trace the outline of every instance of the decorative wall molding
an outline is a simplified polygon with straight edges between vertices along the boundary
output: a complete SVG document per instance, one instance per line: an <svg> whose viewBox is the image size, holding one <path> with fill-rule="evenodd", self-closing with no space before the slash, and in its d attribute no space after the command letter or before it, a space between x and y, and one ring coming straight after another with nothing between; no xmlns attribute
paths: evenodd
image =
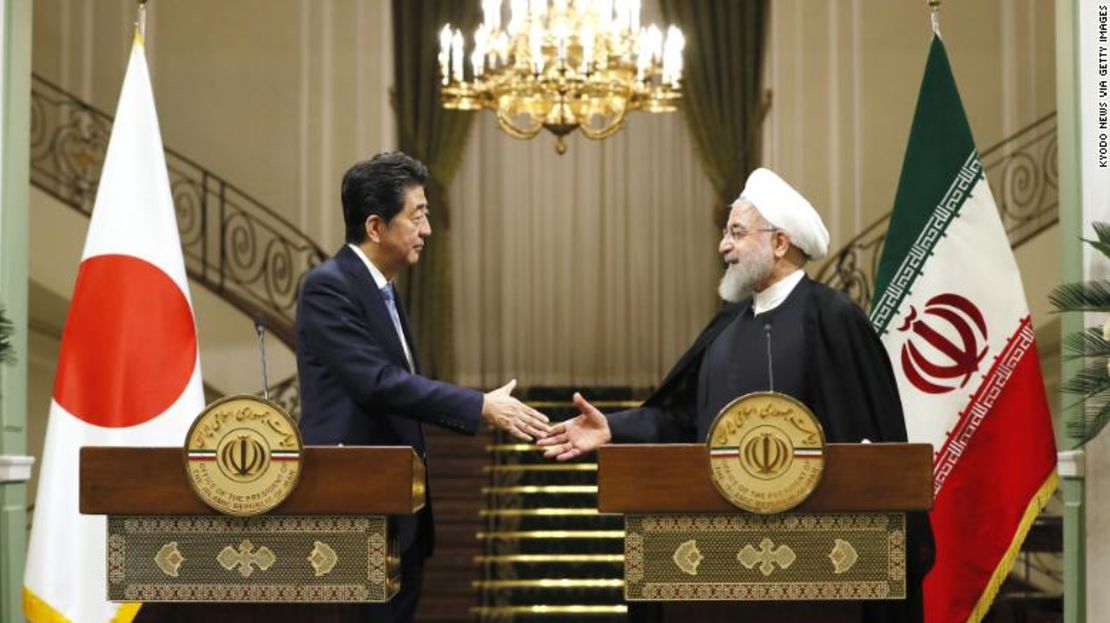
<svg viewBox="0 0 1110 623"><path fill-rule="evenodd" d="M31 478L32 468L35 458L31 456L13 455L0 455L0 483L25 482Z"/></svg>

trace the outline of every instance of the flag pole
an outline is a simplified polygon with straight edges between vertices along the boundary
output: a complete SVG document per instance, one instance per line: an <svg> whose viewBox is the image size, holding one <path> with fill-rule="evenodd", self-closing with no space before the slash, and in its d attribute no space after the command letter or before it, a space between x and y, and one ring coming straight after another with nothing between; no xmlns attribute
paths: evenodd
<svg viewBox="0 0 1110 623"><path fill-rule="evenodd" d="M931 24L934 35L938 37L941 37L939 16L941 0L926 0L930 13Z"/></svg>

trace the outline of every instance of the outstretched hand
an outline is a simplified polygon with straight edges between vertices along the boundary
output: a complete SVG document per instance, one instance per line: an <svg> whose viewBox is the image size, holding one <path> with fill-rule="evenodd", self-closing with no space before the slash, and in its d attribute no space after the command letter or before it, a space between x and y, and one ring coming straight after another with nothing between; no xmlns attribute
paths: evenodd
<svg viewBox="0 0 1110 623"><path fill-rule="evenodd" d="M515 387L517 380L513 379L504 386L485 394L482 409L482 419L491 425L504 431L521 440L528 441L545 438L551 429L546 416L511 396L511 392Z"/></svg>
<svg viewBox="0 0 1110 623"><path fill-rule="evenodd" d="M581 394L576 392L573 397L574 404L580 411L579 415L554 426L547 437L540 440L537 444L547 448L544 453L545 458L554 458L559 461L571 460L610 441L611 434L607 420L604 415L584 398Z"/></svg>

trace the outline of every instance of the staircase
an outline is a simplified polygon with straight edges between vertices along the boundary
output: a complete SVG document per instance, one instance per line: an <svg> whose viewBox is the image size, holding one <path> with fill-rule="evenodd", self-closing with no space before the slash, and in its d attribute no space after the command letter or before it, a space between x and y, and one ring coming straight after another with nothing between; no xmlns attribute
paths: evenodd
<svg viewBox="0 0 1110 623"><path fill-rule="evenodd" d="M623 600L623 517L597 513L597 454L591 453L564 464L545 459L536 445L519 443L500 433L488 448L487 485L481 489L487 503L481 514L485 528L477 534L483 552L474 560L482 568L482 579L473 582L480 596L480 605L472 609L481 621L531 620L558 621L623 621L627 610ZM578 411L568 400L573 388L532 388L527 395L529 404L544 411L554 422L576 416ZM597 388L588 390L594 405L606 412L640 405L629 390Z"/></svg>

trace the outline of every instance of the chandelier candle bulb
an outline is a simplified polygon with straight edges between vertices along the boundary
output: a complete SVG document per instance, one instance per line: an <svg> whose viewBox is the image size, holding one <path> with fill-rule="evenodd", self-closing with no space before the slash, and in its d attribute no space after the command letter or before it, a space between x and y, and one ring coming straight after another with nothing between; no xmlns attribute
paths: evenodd
<svg viewBox="0 0 1110 623"><path fill-rule="evenodd" d="M680 30L672 25L668 29L664 45L662 65L662 79L665 84L669 84L673 88L677 88L681 78L682 62L682 53L685 43L684 38Z"/></svg>
<svg viewBox="0 0 1110 623"><path fill-rule="evenodd" d="M538 23L534 23L530 32L532 62L535 74L539 75L543 73L545 63L542 50L543 42L543 32Z"/></svg>
<svg viewBox="0 0 1110 623"><path fill-rule="evenodd" d="M651 55L649 38L646 32L641 32L637 42L637 73L636 80L643 82L647 80L647 73L651 66Z"/></svg>
<svg viewBox="0 0 1110 623"><path fill-rule="evenodd" d="M442 29L439 36L440 42L440 51L438 57L442 82L443 86L449 84L450 78L450 51L452 35L450 24L446 24Z"/></svg>
<svg viewBox="0 0 1110 623"><path fill-rule="evenodd" d="M661 30L653 23L648 29L647 33L648 35L649 48L652 54L652 60L655 62L661 62L663 51L663 36Z"/></svg>
<svg viewBox="0 0 1110 623"><path fill-rule="evenodd" d="M514 36L521 31L522 27L527 11L527 0L510 0L510 19L508 27L509 33Z"/></svg>
<svg viewBox="0 0 1110 623"><path fill-rule="evenodd" d="M477 78L481 76L483 72L483 62L484 58L480 49L476 47L471 56L471 60L473 76Z"/></svg>
<svg viewBox="0 0 1110 623"><path fill-rule="evenodd" d="M453 75L453 80L460 83L464 81L464 73L463 38L460 30L456 30L453 35L452 40L452 52L451 56Z"/></svg>
<svg viewBox="0 0 1110 623"><path fill-rule="evenodd" d="M475 45L471 57L473 75L475 79L479 78L484 72L484 62L488 44L488 39L484 24L477 28L474 35Z"/></svg>
<svg viewBox="0 0 1110 623"><path fill-rule="evenodd" d="M596 5L599 29L602 32L611 33L613 21L613 7L612 0L598 0Z"/></svg>
<svg viewBox="0 0 1110 623"><path fill-rule="evenodd" d="M592 28L587 27L583 32L581 38L582 54L580 72L584 74L590 73L593 60L595 39L594 38L594 32Z"/></svg>
<svg viewBox="0 0 1110 623"><path fill-rule="evenodd" d="M483 12L484 22L489 28L491 32L495 32L499 30L501 26L501 10L502 0L483 0Z"/></svg>
<svg viewBox="0 0 1110 623"><path fill-rule="evenodd" d="M564 20L560 20L558 24L554 29L556 41L557 57L560 66L565 65L567 58L567 51L569 35L569 30Z"/></svg>

